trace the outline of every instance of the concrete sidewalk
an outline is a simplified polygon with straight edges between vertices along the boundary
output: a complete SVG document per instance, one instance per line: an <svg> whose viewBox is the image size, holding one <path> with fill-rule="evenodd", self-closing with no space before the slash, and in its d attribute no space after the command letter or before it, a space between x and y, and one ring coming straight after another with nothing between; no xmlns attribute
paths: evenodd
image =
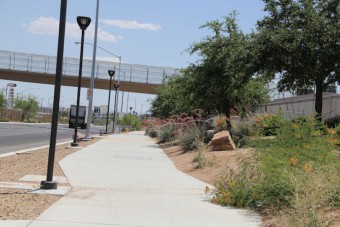
<svg viewBox="0 0 340 227"><path fill-rule="evenodd" d="M123 134L109 136L65 158L60 164L73 189L31 223L27 226L33 227L78 226L84 227L105 226L122 226L126 227L145 226L161 227L165 226L177 227L181 226L186 227L196 226L209 227L225 226L241 227L259 226L261 222L260 217L253 212L222 207L210 203L204 191L207 184L178 171L168 157L163 152L154 141L145 136L140 132L132 132L127 135Z"/></svg>

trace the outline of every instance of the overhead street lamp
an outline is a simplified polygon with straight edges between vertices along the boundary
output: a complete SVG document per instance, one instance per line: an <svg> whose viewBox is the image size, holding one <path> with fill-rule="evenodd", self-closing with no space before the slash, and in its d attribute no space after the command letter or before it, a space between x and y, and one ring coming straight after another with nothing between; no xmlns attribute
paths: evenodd
<svg viewBox="0 0 340 227"><path fill-rule="evenodd" d="M87 118L87 122L89 122L88 126L86 130L86 138L89 138L91 122L92 122L92 109L93 95L94 83L92 83L92 77L94 77L94 65L92 65L91 82L91 94L92 94L89 100L88 113ZM84 44L90 45L100 49L114 56L119 59L119 61L118 84L120 84L120 80L121 64L121 56L115 54L97 45L95 45L91 43L84 42ZM80 44L80 42L75 42L76 45ZM118 88L118 92L119 94L119 90ZM114 123L115 125L115 122Z"/></svg>
<svg viewBox="0 0 340 227"><path fill-rule="evenodd" d="M31 89L24 90L20 93L23 94L25 92L32 90L41 90L41 88L29 88Z"/></svg>
<svg viewBox="0 0 340 227"><path fill-rule="evenodd" d="M114 70L108 70L108 73L110 77L109 88L109 94L108 103L107 112L106 127L106 134L108 134L108 129L109 113L110 103L111 89L112 77L114 76L115 72Z"/></svg>
<svg viewBox="0 0 340 227"><path fill-rule="evenodd" d="M114 133L116 122L116 116L118 104L118 96L117 96L118 94L117 89L118 91L120 84L119 86L119 82L117 83L116 81L114 85L115 91L115 99L114 108L114 112L113 127L112 132Z"/></svg>
<svg viewBox="0 0 340 227"><path fill-rule="evenodd" d="M80 97L81 83L82 71L83 57L84 41L84 37L85 31L91 22L91 18L82 16L78 16L77 18L77 22L79 26L82 31L81 40L80 58L79 69L78 85L77 96L77 102L76 111L75 126L73 142L72 141L71 146L78 146L77 139L78 124L79 114L79 107Z"/></svg>
<svg viewBox="0 0 340 227"><path fill-rule="evenodd" d="M23 90L23 91L16 94L21 94L21 98L23 98L24 94L24 92L25 92L33 90L41 90L41 88L31 88L29 89ZM19 98L19 97L18 96L18 98Z"/></svg>

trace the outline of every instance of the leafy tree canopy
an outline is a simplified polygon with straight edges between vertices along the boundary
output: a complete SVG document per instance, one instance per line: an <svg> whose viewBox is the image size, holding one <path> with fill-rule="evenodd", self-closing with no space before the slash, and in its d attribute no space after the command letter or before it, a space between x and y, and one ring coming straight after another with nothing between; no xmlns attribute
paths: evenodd
<svg viewBox="0 0 340 227"><path fill-rule="evenodd" d="M21 109L23 111L22 118L22 122L24 119L26 115L27 117L27 121L29 121L31 116L35 115L39 108L39 103L36 97L29 96L28 98L22 98L16 99L15 104L15 108Z"/></svg>
<svg viewBox="0 0 340 227"><path fill-rule="evenodd" d="M276 72L280 74L280 79L278 85L279 91L288 91L295 92L315 87L316 89L316 98L315 109L320 116L322 112L322 91L326 89L328 85L340 82L340 70L339 66L340 58L340 35L339 0L264 0L266 16L258 22L258 31L256 35L257 67L257 71L261 71L273 76Z"/></svg>
<svg viewBox="0 0 340 227"><path fill-rule="evenodd" d="M231 109L235 109L245 112L255 108L261 102L266 100L266 96L264 87L265 81L259 80L254 77L252 65L253 59L253 49L251 37L242 33L236 22L235 12L227 17L222 22L215 20L207 23L200 27L212 30L212 35L204 38L199 42L193 44L188 50L191 54L197 53L199 57L199 61L182 70L182 75L168 80L166 84L159 90L159 94L152 104L152 114L158 116L168 116L174 114L178 114L195 109L201 109L208 113L223 113L229 117Z"/></svg>

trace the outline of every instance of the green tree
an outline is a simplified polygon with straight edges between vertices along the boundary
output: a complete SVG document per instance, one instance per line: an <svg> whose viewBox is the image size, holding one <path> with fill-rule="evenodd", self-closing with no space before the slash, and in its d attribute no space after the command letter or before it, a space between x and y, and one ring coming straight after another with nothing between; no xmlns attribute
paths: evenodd
<svg viewBox="0 0 340 227"><path fill-rule="evenodd" d="M21 109L23 111L21 120L24 121L25 117L27 117L27 121L30 121L30 118L34 116L38 110L39 108L39 103L36 97L29 96L28 98L20 98L16 99L15 104L15 108Z"/></svg>
<svg viewBox="0 0 340 227"><path fill-rule="evenodd" d="M251 37L244 34L238 27L236 23L235 12L221 22L216 20L204 24L201 28L207 28L213 31L213 35L205 37L199 42L193 44L188 50L192 54L196 53L199 57L199 61L183 70L181 76L169 80L160 91L159 94L152 104L152 111L154 115L163 116L185 112L195 109L201 109L208 113L223 113L229 118L232 109L236 109L244 113L255 108L258 104L266 99L265 81L256 79L253 73L252 65L253 57L253 47Z"/></svg>
<svg viewBox="0 0 340 227"><path fill-rule="evenodd" d="M168 117L175 114L187 112L195 108L191 105L193 96L190 91L190 89L188 86L188 82L189 76L174 76L167 79L165 83L158 89L158 93L155 99L153 100L151 110L152 115L155 116Z"/></svg>
<svg viewBox="0 0 340 227"><path fill-rule="evenodd" d="M257 58L257 71L264 72L268 75L274 76L276 74L280 75L278 86L279 91L289 91L297 93L315 86L316 90L315 110L320 117L322 114L322 92L331 84L340 82L339 68L340 56L340 29L339 0L264 0L266 16L258 22L258 31L256 35Z"/></svg>
<svg viewBox="0 0 340 227"><path fill-rule="evenodd" d="M134 128L136 130L140 130L141 128L141 121L139 117L135 115L131 114L125 114L122 119L122 123L124 126L128 126Z"/></svg>
<svg viewBox="0 0 340 227"><path fill-rule="evenodd" d="M0 108L5 108L6 106L6 100L3 94L1 92L0 97Z"/></svg>

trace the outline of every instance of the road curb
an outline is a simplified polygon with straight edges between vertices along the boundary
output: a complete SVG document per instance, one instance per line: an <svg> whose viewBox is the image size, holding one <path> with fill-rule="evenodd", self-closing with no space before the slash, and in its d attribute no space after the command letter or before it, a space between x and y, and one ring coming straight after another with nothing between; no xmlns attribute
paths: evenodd
<svg viewBox="0 0 340 227"><path fill-rule="evenodd" d="M49 145L38 147L22 150L14 152L11 152L3 154L0 155L0 158L10 156L12 155L24 153L37 150L47 148L50 146ZM70 143L73 141L71 139L70 141L60 142L62 143L57 143L56 146Z"/></svg>

